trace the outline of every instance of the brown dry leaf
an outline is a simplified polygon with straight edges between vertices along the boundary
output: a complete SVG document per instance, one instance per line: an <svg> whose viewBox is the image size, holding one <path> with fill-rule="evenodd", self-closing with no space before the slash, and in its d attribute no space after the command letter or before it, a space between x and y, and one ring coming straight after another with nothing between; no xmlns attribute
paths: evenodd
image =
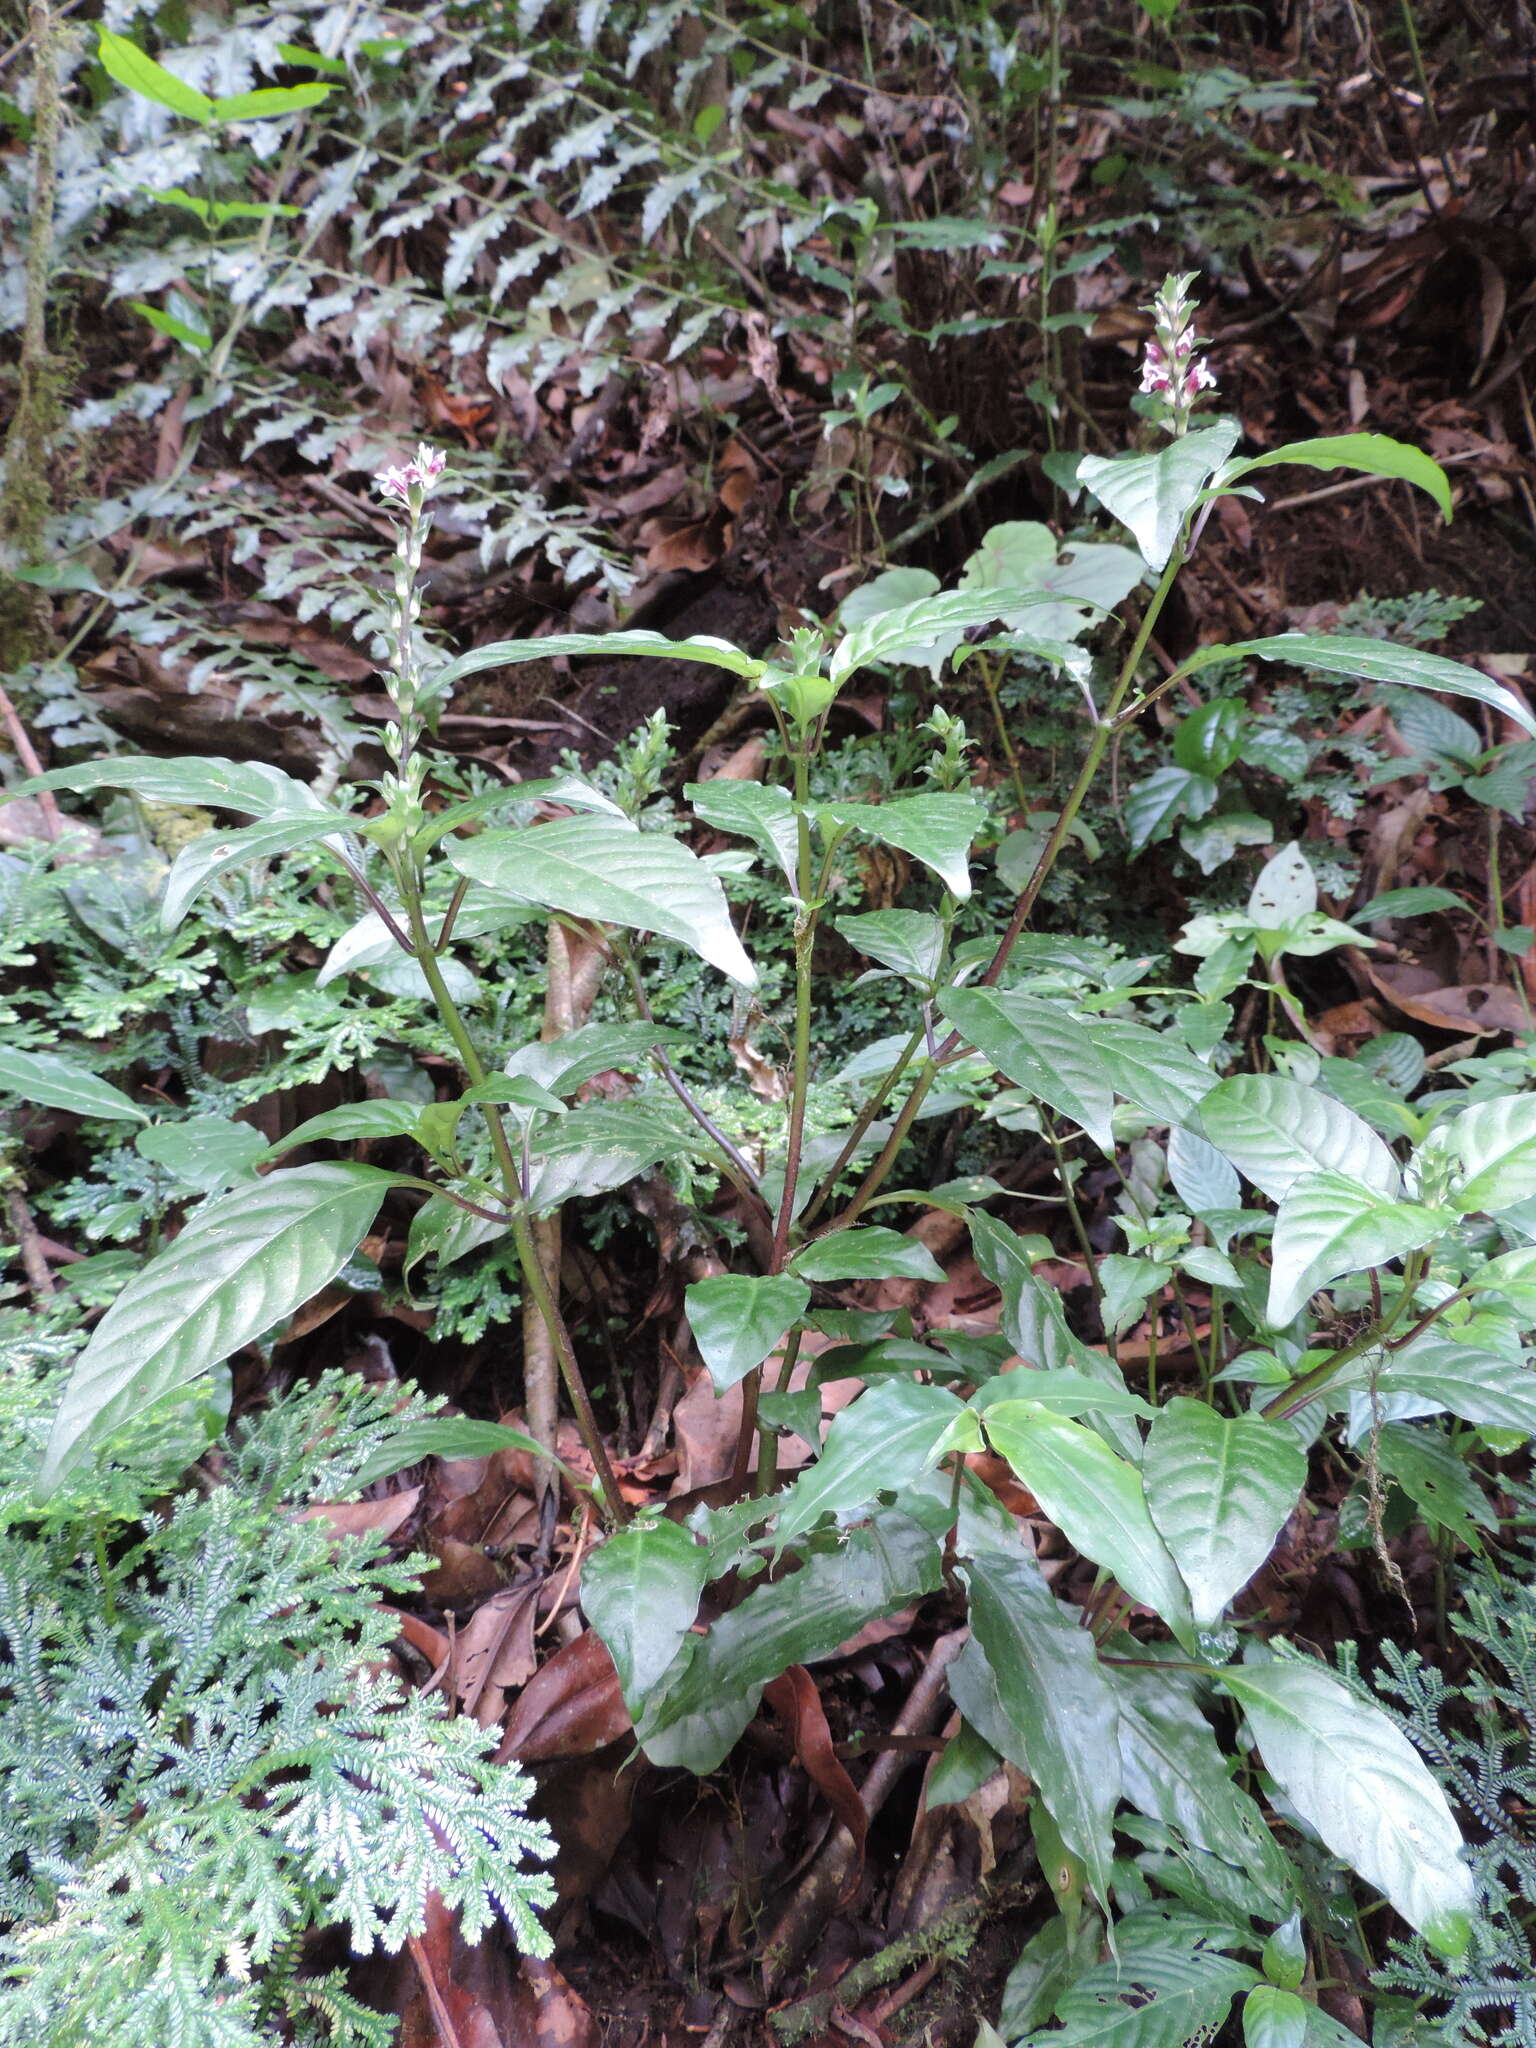
<svg viewBox="0 0 1536 2048"><path fill-rule="evenodd" d="M1366 960L1366 973L1376 990L1401 1013L1436 1030L1459 1035L1491 1035L1528 1030L1529 1020L1523 1003L1508 984L1473 983L1456 986L1440 985L1431 970L1407 964L1385 964L1379 967Z"/></svg>
<svg viewBox="0 0 1536 2048"><path fill-rule="evenodd" d="M398 2048L507 2048L528 2038L516 2030L516 1991L504 1945L487 1941L468 1948L460 1933L457 1917L434 1892L428 1899L424 1934L407 1942L410 1971L416 1981L406 1989Z"/></svg>
<svg viewBox="0 0 1536 2048"><path fill-rule="evenodd" d="M589 1754L623 1738L632 1728L610 1653L595 1632L589 1628L537 1670L513 1706L495 1759L502 1763L516 1757L528 1762Z"/></svg>
<svg viewBox="0 0 1536 2048"><path fill-rule="evenodd" d="M519 1960L520 1979L514 1994L515 2031L507 2035L507 2048L597 2048L600 2037L597 2021L584 2000L575 1992L554 1963L525 1956Z"/></svg>
<svg viewBox="0 0 1536 2048"><path fill-rule="evenodd" d="M788 1723L796 1757L851 1836L854 1846L854 1861L840 1901L846 1905L858 1890L862 1875L869 1816L853 1780L835 1752L831 1733L816 1684L804 1666L795 1663L765 1688L764 1697L772 1710Z"/></svg>
<svg viewBox="0 0 1536 2048"><path fill-rule="evenodd" d="M452 1689L463 1710L486 1729L503 1721L509 1694L525 1686L537 1670L534 1627L543 1580L531 1580L527 1585L505 1588L485 1599L456 1639Z"/></svg>
<svg viewBox="0 0 1536 2048"><path fill-rule="evenodd" d="M766 1102L780 1102L787 1098L789 1091L788 1075L755 1047L746 1035L728 1037L727 1045L736 1066L746 1076L750 1089L759 1100Z"/></svg>
<svg viewBox="0 0 1536 2048"><path fill-rule="evenodd" d="M386 1537L393 1535L408 1521L423 1491L419 1485L376 1500L347 1503L318 1503L298 1512L298 1519L328 1521L337 1536L374 1532Z"/></svg>
<svg viewBox="0 0 1536 2048"><path fill-rule="evenodd" d="M778 368L778 348L767 319L760 311L750 310L742 316L748 364L761 383L771 402L786 421L792 420L793 415L780 386Z"/></svg>
<svg viewBox="0 0 1536 2048"><path fill-rule="evenodd" d="M495 1564L480 1547L455 1538L431 1534L427 1545L439 1562L422 1579L423 1590L434 1606L453 1611L474 1608L505 1590L505 1579Z"/></svg>

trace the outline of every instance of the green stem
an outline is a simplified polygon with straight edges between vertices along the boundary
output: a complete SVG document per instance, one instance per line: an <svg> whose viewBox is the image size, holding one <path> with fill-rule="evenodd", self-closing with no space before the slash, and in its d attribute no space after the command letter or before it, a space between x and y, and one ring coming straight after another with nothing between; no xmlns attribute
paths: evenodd
<svg viewBox="0 0 1536 2048"><path fill-rule="evenodd" d="M866 1133L879 1114L925 1037L925 1026L919 1023L884 1079L862 1107L837 1158L802 1213L801 1224L809 1228L829 1198L840 1176L846 1169Z"/></svg>
<svg viewBox="0 0 1536 2048"><path fill-rule="evenodd" d="M521 1207L526 1192L499 1105L481 1104L502 1181L522 1277L548 1332L584 1445L592 1462L608 1512L616 1524L623 1527L631 1518L606 1451L565 1323L548 1281L529 1220ZM453 1041L472 1086L485 1081L487 1071L448 988L426 926L418 878L408 857L398 864L397 876L416 954L443 1023Z"/></svg>
<svg viewBox="0 0 1536 2048"><path fill-rule="evenodd" d="M1422 1254L1416 1252L1408 1255L1401 1291L1385 1318L1375 1322L1349 1344L1300 1377L1265 1404L1260 1412L1265 1419L1289 1419L1314 1395L1323 1390L1346 1364L1385 1341L1399 1322L1418 1287L1427 1263Z"/></svg>

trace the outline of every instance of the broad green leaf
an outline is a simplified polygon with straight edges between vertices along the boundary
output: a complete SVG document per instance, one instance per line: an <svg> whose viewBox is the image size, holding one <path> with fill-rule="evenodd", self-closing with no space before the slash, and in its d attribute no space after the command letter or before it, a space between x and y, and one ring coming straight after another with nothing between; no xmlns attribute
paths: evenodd
<svg viewBox="0 0 1536 2048"><path fill-rule="evenodd" d="M412 1217L402 1269L402 1281L409 1285L412 1272L423 1259L434 1258L440 1270L506 1234L511 1225L471 1213L445 1195L430 1196Z"/></svg>
<svg viewBox="0 0 1536 2048"><path fill-rule="evenodd" d="M1013 2043L1023 2034L1049 2020L1063 1991L1096 1964L1103 1946L1103 1924L1099 1915L1091 1910L1080 1914L1075 1928L1060 1911L1047 1920L1025 1944L1004 1985L999 2016L1001 2038ZM985 2048L979 2038L974 2048Z"/></svg>
<svg viewBox="0 0 1536 2048"><path fill-rule="evenodd" d="M810 1290L804 1281L789 1274L761 1276L726 1274L691 1284L684 1292L691 1332L718 1393L735 1385L779 1347L789 1330L810 1304Z"/></svg>
<svg viewBox="0 0 1536 2048"><path fill-rule="evenodd" d="M941 919L930 913L894 909L836 918L835 929L854 948L925 990L931 988L937 978L944 945L944 928Z"/></svg>
<svg viewBox="0 0 1536 2048"><path fill-rule="evenodd" d="M1258 1983L1257 1972L1227 1956L1185 1943L1128 1948L1122 1937L1120 1960L1101 1963L1079 1978L1060 1998L1056 2009L1062 2028L1029 2036L1014 2048L1178 2048L1210 2038L1225 2021L1235 1998Z"/></svg>
<svg viewBox="0 0 1536 2048"><path fill-rule="evenodd" d="M251 1125L213 1114L191 1116L180 1121L154 1124L136 1133L135 1148L144 1157L166 1168L178 1181L203 1193L219 1192L235 1183L254 1180L255 1162L268 1154L263 1134Z"/></svg>
<svg viewBox="0 0 1536 2048"><path fill-rule="evenodd" d="M1479 1267L1468 1280L1480 1292L1491 1292L1514 1309L1524 1323L1536 1326L1536 1246L1526 1245L1495 1257Z"/></svg>
<svg viewBox="0 0 1536 2048"><path fill-rule="evenodd" d="M507 1075L528 1080L558 1095L568 1095L605 1072L641 1072L655 1047L668 1048L693 1043L691 1033L647 1023L637 1024L594 1023L582 1026L553 1040L531 1042L510 1053L503 1064Z"/></svg>
<svg viewBox="0 0 1536 2048"><path fill-rule="evenodd" d="M1302 465L1325 471L1340 469L1408 481L1432 497L1448 522L1453 510L1448 477L1437 462L1414 447L1380 434L1357 433L1300 441L1257 457L1240 458L1222 470L1218 485L1223 488L1254 472L1279 466Z"/></svg>
<svg viewBox="0 0 1536 2048"><path fill-rule="evenodd" d="M659 1764L680 1764L701 1775L716 1768L755 1712L764 1686L791 1665L829 1655L867 1624L938 1588L942 1580L939 1543L908 1515L889 1511L812 1551L798 1570L753 1590L741 1604L714 1622L705 1637L685 1643L672 1684L652 1696L636 1730L648 1755Z"/></svg>
<svg viewBox="0 0 1536 2048"><path fill-rule="evenodd" d="M708 1142L680 1109L675 1116L659 1103L630 1100L592 1103L573 1108L559 1123L546 1125L538 1132L533 1152L528 1204L533 1213L547 1213L571 1198L593 1196L628 1183L664 1159L686 1157L705 1150Z"/></svg>
<svg viewBox="0 0 1536 2048"><path fill-rule="evenodd" d="M1215 1627L1230 1601L1263 1565L1302 1491L1307 1477L1307 1457L1293 1432L1254 1416L1227 1417L1200 1401L1176 1397L1161 1410L1148 1435L1142 1471L1149 1510L1188 1587L1196 1626Z"/></svg>
<svg viewBox="0 0 1536 2048"><path fill-rule="evenodd" d="M937 1004L944 1017L1006 1077L1085 1130L1104 1151L1112 1152L1113 1089L1106 1066L1086 1025L1061 1006L1024 993L983 987L945 989Z"/></svg>
<svg viewBox="0 0 1536 2048"><path fill-rule="evenodd" d="M144 301L130 300L129 305L156 330L196 353L205 353L213 346L213 337L210 331L198 327L170 312L156 307Z"/></svg>
<svg viewBox="0 0 1536 2048"><path fill-rule="evenodd" d="M1395 1197L1401 1188L1401 1173L1388 1147L1368 1125L1345 1106L1316 1088L1276 1075L1244 1075L1221 1082L1207 1094L1200 1105L1199 1122L1207 1139L1271 1200L1280 1201L1298 1179L1320 1170L1358 1179L1379 1194Z"/></svg>
<svg viewBox="0 0 1536 2048"><path fill-rule="evenodd" d="M1180 1202L1197 1218L1218 1210L1234 1210L1240 1206L1240 1181L1235 1167L1205 1138L1176 1123L1170 1127L1167 1148L1169 1178Z"/></svg>
<svg viewBox="0 0 1536 2048"><path fill-rule="evenodd" d="M994 1552L974 1559L966 1566L972 1639L950 1670L950 1692L969 1722L1034 1782L1069 1852L1082 1860L1093 1894L1103 1902L1110 1898L1114 1813L1121 1795L1116 1699L1110 1679L1098 1660L1092 1635L1075 1621L1045 1585L1034 1559L1021 1549L1012 1558Z"/></svg>
<svg viewBox="0 0 1536 2048"><path fill-rule="evenodd" d="M1436 1425L1389 1420L1374 1435L1375 1452L1382 1474L1405 1493L1430 1531L1444 1531L1476 1553L1484 1548L1479 1531L1496 1530L1499 1525L1486 1494L1464 1458Z"/></svg>
<svg viewBox="0 0 1536 2048"><path fill-rule="evenodd" d="M1363 924L1466 908L1461 898L1449 890L1435 886L1415 886L1390 890L1374 897L1351 915L1350 922Z"/></svg>
<svg viewBox="0 0 1536 2048"><path fill-rule="evenodd" d="M757 677L766 664L726 642L703 635L677 642L650 630L632 630L596 635L571 634L488 643L455 659L431 677L434 693L444 694L467 677L497 668L587 655L612 656L638 656L690 662L722 668L742 677Z"/></svg>
<svg viewBox="0 0 1536 2048"><path fill-rule="evenodd" d="M1284 1327L1296 1317L1311 1296L1345 1274L1363 1273L1402 1257L1441 1236L1455 1221L1448 1213L1393 1199L1345 1173L1323 1171L1299 1177L1281 1198L1274 1234L1266 1321L1274 1328Z"/></svg>
<svg viewBox="0 0 1536 2048"><path fill-rule="evenodd" d="M1251 717L1245 705L1237 699L1218 696L1181 720L1173 735L1174 760L1187 771L1218 778L1237 760L1242 751L1244 738L1251 724Z"/></svg>
<svg viewBox="0 0 1536 2048"><path fill-rule="evenodd" d="M1142 581L1145 566L1136 553L1114 544L1073 545L1064 551L1065 559L1058 560L1058 540L1049 527L1034 521L1007 521L991 527L962 570L961 587L970 590L1022 589L1054 594L1060 601L1052 607L1035 606L1019 616L1033 635L1045 640L1072 642L1088 625L1087 607L1108 612Z"/></svg>
<svg viewBox="0 0 1536 2048"><path fill-rule="evenodd" d="M979 1411L998 1403L1023 1400L1057 1413L1075 1417L1091 1414L1114 1414L1151 1420L1160 1412L1121 1381L1101 1380L1068 1367L1043 1369L1020 1364L996 1374L972 1399L970 1406Z"/></svg>
<svg viewBox="0 0 1536 2048"><path fill-rule="evenodd" d="M1113 1089L1156 1122L1177 1126L1186 1124L1216 1082L1215 1074L1168 1031L1156 1031L1119 1017L1084 1018L1082 1026L1103 1063Z"/></svg>
<svg viewBox="0 0 1536 2048"><path fill-rule="evenodd" d="M1139 1318L1147 1300L1165 1286L1173 1271L1172 1265L1155 1259L1107 1253L1097 1262L1102 1293L1102 1316L1105 1329L1116 1337Z"/></svg>
<svg viewBox="0 0 1536 2048"><path fill-rule="evenodd" d="M590 1485L526 1432L514 1426L460 1416L435 1416L421 1418L401 1426L370 1454L351 1483L355 1491L432 1457L443 1459L490 1458L503 1451L518 1451L556 1464L575 1488L586 1491Z"/></svg>
<svg viewBox="0 0 1536 2048"><path fill-rule="evenodd" d="M1077 478L1095 499L1132 532L1149 568L1160 572L1168 562L1187 517L1208 481L1229 457L1242 431L1236 420L1223 420L1173 440L1152 454L1081 458Z"/></svg>
<svg viewBox="0 0 1536 2048"><path fill-rule="evenodd" d="M1022 1399L988 1406L984 1418L988 1438L1066 1537L1085 1556L1108 1569L1131 1598L1153 1608L1185 1643L1192 1639L1192 1618L1187 1594L1173 1560L1151 1518L1140 1472L1095 1432Z"/></svg>
<svg viewBox="0 0 1536 2048"><path fill-rule="evenodd" d="M969 848L986 820L986 808L969 795L956 792L905 796L879 804L836 802L815 807L824 829L831 824L850 826L881 843L908 853L931 869L955 898L963 900L970 896Z"/></svg>
<svg viewBox="0 0 1536 2048"><path fill-rule="evenodd" d="M1377 1354L1355 1361L1329 1389L1330 1396L1350 1395L1352 1434L1369 1430L1371 1415L1370 1390L1373 1372L1377 1399L1394 1403L1394 1413L1424 1415L1446 1411L1475 1426L1536 1434L1536 1369L1480 1340L1478 1318L1466 1329L1449 1334L1442 1325L1433 1327L1382 1361Z"/></svg>
<svg viewBox="0 0 1536 2048"><path fill-rule="evenodd" d="M697 1614L700 1597L709 1574L710 1552L683 1527L665 1518L629 1525L586 1554L581 1567L581 1599L586 1615L612 1656L630 1716L637 1719L673 1662Z"/></svg>
<svg viewBox="0 0 1536 2048"><path fill-rule="evenodd" d="M840 605L836 616L841 629L847 631L881 614L936 594L942 587L939 578L930 570L911 567L895 567L886 570L850 592Z"/></svg>
<svg viewBox="0 0 1536 2048"><path fill-rule="evenodd" d="M793 802L786 789L721 776L706 783L689 783L683 793L697 816L713 828L749 839L781 870L793 892L798 888L799 828Z"/></svg>
<svg viewBox="0 0 1536 2048"><path fill-rule="evenodd" d="M1199 865L1203 874L1210 874L1225 863L1240 847L1269 845L1275 836L1272 822L1246 811L1221 812L1198 823L1186 823L1179 833L1179 843L1183 851Z"/></svg>
<svg viewBox="0 0 1536 2048"><path fill-rule="evenodd" d="M720 880L682 845L664 833L642 832L625 820L593 815L567 818L521 830L492 831L449 847L449 859L461 873L513 898L595 922L658 933L680 942L746 988L755 988L757 976L734 931Z"/></svg>
<svg viewBox="0 0 1536 2048"><path fill-rule="evenodd" d="M282 1171L201 1207L171 1246L138 1272L97 1325L70 1373L38 1478L39 1493L51 1493L64 1473L129 1419L278 1326L335 1278L365 1236L394 1177L361 1165L335 1163Z"/></svg>
<svg viewBox="0 0 1536 2048"><path fill-rule="evenodd" d="M1140 1812L1178 1830L1192 1846L1240 1870L1265 1897L1270 1911L1277 1916L1290 1910L1295 1891L1295 1874L1255 1799L1235 1783L1213 1728L1198 1704L1189 1677L1148 1662L1146 1647L1120 1638L1121 1654L1140 1661L1108 1666L1118 1695L1120 1751L1125 1797Z"/></svg>
<svg viewBox="0 0 1536 2048"><path fill-rule="evenodd" d="M153 804L230 809L263 818L279 811L313 813L324 809L307 785L265 764L215 758L161 758L145 756L118 756L59 769L17 784L8 794L23 797L51 789L87 793L100 789L125 789Z"/></svg>
<svg viewBox="0 0 1536 2048"><path fill-rule="evenodd" d="M60 1110L76 1115L114 1121L150 1122L150 1112L135 1103L125 1094L84 1067L56 1055L0 1046L0 1096L18 1097L26 1105Z"/></svg>
<svg viewBox="0 0 1536 2048"><path fill-rule="evenodd" d="M177 855L166 878L160 908L161 925L166 931L176 929L199 894L231 869L251 861L262 861L347 831L353 822L340 813L305 813L294 815L281 811L245 827L226 832L210 831L188 841Z"/></svg>
<svg viewBox="0 0 1536 2048"><path fill-rule="evenodd" d="M1055 603L1049 595L1032 589L1000 589L979 591L960 590L926 597L881 613L854 627L833 650L829 670L830 683L837 689L857 670L875 662L911 659L948 631L960 632L1004 618L1027 614L1034 608Z"/></svg>
<svg viewBox="0 0 1536 2048"><path fill-rule="evenodd" d="M1498 1214L1536 1195L1536 1093L1510 1095L1475 1104L1461 1113L1447 1129L1447 1145L1460 1163L1461 1174L1449 1197L1456 1209L1465 1214L1486 1212Z"/></svg>
<svg viewBox="0 0 1536 2048"><path fill-rule="evenodd" d="M1293 1992L1262 1983L1249 1991L1243 2007L1244 2048L1303 2048L1307 2038L1307 2004Z"/></svg>
<svg viewBox="0 0 1536 2048"><path fill-rule="evenodd" d="M213 113L215 102L153 59L128 38L98 26L98 58L108 75L128 90L179 115L206 125Z"/></svg>
<svg viewBox="0 0 1536 2048"><path fill-rule="evenodd" d="M214 100L211 117L217 121L232 123L274 118L306 110L323 103L334 89L329 85L310 83L292 87L262 88Z"/></svg>
<svg viewBox="0 0 1536 2048"><path fill-rule="evenodd" d="M954 1393L909 1379L884 1380L834 1417L817 1461L801 1473L782 1497L774 1536L781 1547L829 1513L847 1514L865 1507L881 1492L900 1494L922 1479L945 1432L965 1410Z"/></svg>
<svg viewBox="0 0 1536 2048"><path fill-rule="evenodd" d="M415 1136L424 1109L437 1106L391 1100L369 1100L345 1105L310 1118L268 1147L267 1157L274 1158L299 1147L322 1142L342 1142Z"/></svg>
<svg viewBox="0 0 1536 2048"><path fill-rule="evenodd" d="M959 1731L949 1739L933 1763L924 1787L924 1806L930 1813L946 1805L960 1804L974 1795L1002 1766L1003 1758L973 1727L963 1721Z"/></svg>
<svg viewBox="0 0 1536 2048"><path fill-rule="evenodd" d="M824 1282L872 1279L904 1278L941 1283L946 1275L922 1241L884 1226L865 1226L830 1233L802 1247L790 1260L790 1270L802 1280Z"/></svg>
<svg viewBox="0 0 1536 2048"><path fill-rule="evenodd" d="M1536 738L1536 717L1511 690L1467 666L1418 650L1375 639L1290 633L1256 640L1201 649L1193 667L1250 656L1355 679L1470 698L1501 712Z"/></svg>
<svg viewBox="0 0 1536 2048"><path fill-rule="evenodd" d="M1132 786L1126 793L1122 813L1131 852L1138 852L1155 841L1166 838L1179 819L1199 819L1211 810L1219 795L1218 783L1204 773L1191 771L1177 764L1166 764Z"/></svg>
<svg viewBox="0 0 1536 2048"><path fill-rule="evenodd" d="M1313 1664L1289 1660L1221 1668L1217 1680L1242 1707L1264 1763L1294 1807L1330 1848L1386 1896L1399 1914L1441 1952L1454 1959L1465 1952L1470 1935L1474 1885L1456 1825L1439 1784L1404 1735L1381 1710L1355 1697L1340 1681Z"/></svg>

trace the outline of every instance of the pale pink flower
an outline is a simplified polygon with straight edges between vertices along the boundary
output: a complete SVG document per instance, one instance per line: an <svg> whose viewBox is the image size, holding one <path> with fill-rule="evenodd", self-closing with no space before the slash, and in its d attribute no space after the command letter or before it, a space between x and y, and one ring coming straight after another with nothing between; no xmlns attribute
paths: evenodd
<svg viewBox="0 0 1536 2048"><path fill-rule="evenodd" d="M446 469L446 454L423 443L418 445L415 459L405 464L388 468L376 474L374 483L381 496L409 506L413 490L420 493L423 498L431 493Z"/></svg>

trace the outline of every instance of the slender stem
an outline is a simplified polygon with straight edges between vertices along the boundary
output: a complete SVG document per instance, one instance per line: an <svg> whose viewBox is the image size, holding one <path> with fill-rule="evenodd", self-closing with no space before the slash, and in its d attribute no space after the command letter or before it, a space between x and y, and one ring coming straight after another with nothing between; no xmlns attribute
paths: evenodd
<svg viewBox="0 0 1536 2048"><path fill-rule="evenodd" d="M1384 1319L1376 1321L1349 1344L1300 1377L1265 1404L1260 1412L1265 1419L1288 1419L1300 1410L1312 1396L1324 1389L1344 1366L1367 1351L1386 1341L1413 1298L1427 1263L1422 1254L1415 1252L1408 1255L1401 1291Z"/></svg>
<svg viewBox="0 0 1536 2048"><path fill-rule="evenodd" d="M923 1041L927 1027L921 1023L914 1031L883 1080L861 1109L838 1156L802 1213L802 1224L808 1227L820 1212L863 1139Z"/></svg>
<svg viewBox="0 0 1536 2048"><path fill-rule="evenodd" d="M757 1465L753 1489L754 1497L760 1498L772 1491L777 1482L778 1436L772 1429L759 1432ZM801 1350L803 1331L797 1327L789 1334L772 1391L785 1391L789 1389ZM745 1417L737 1448L737 1469L734 1482L739 1489L744 1489L746 1482L745 1458L750 1456L750 1432ZM754 1392L752 1403L752 1428L756 1427L757 1396Z"/></svg>
<svg viewBox="0 0 1536 2048"><path fill-rule="evenodd" d="M1042 1127L1053 1156L1073 1232L1083 1254L1095 1301L1102 1312L1103 1288L1096 1257L1074 1187L1067 1173L1065 1150L1055 1129L1048 1123ZM1112 1332L1105 1330L1106 1340L1113 1346Z"/></svg>
<svg viewBox="0 0 1536 2048"><path fill-rule="evenodd" d="M1029 802L1018 753L1008 728L1000 697L1000 674L1003 663L981 654L977 659L984 690L988 700L998 741L1007 762L1020 814L1027 817Z"/></svg>
<svg viewBox="0 0 1536 2048"><path fill-rule="evenodd" d="M469 886L468 878L461 876L456 884L439 931L434 950L440 954L449 943L456 920Z"/></svg>
<svg viewBox="0 0 1536 2048"><path fill-rule="evenodd" d="M630 1520L630 1511L621 1494L574 1353L570 1337L547 1279L530 1222L520 1207L526 1192L499 1105L481 1104L512 1217L512 1234L522 1276L548 1331L587 1453L591 1458L609 1514L620 1527ZM473 1086L486 1079L486 1069L445 981L425 923L418 880L408 860L400 862L398 874L415 950L439 1013Z"/></svg>
<svg viewBox="0 0 1536 2048"><path fill-rule="evenodd" d="M937 1075L938 1067L936 1060L929 1059L895 1121L889 1138L848 1204L823 1230L822 1235L850 1227L884 1184Z"/></svg>

